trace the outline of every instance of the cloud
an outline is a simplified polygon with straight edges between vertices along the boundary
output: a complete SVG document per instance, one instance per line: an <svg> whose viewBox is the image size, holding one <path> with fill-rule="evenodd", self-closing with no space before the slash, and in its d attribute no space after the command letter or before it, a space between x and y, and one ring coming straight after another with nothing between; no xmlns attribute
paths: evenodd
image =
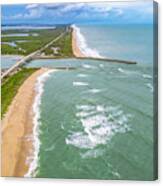
<svg viewBox="0 0 163 186"><path fill-rule="evenodd" d="M81 20L86 22L86 21L97 18L97 20L112 19L118 20L122 19L127 20L132 19L131 21L135 19L139 16L139 20L142 16L142 19L146 19L149 17L148 16L152 15L153 7L151 2L146 2L140 1L142 2L119 2L89 3L66 3L44 4L28 4L24 6L24 10L11 15L6 17L6 19L15 20L19 19L26 20L40 19L40 21L43 19L48 19L46 20L58 22L64 20L69 21L69 22L73 20L75 23L75 21L79 22Z"/></svg>
<svg viewBox="0 0 163 186"><path fill-rule="evenodd" d="M118 17L119 16L120 16L124 14L124 11L121 9L116 9Z"/></svg>
<svg viewBox="0 0 163 186"><path fill-rule="evenodd" d="M29 4L31 5L27 5L25 8L26 11L25 11L21 13L17 13L17 14L5 17L5 19L8 18L6 19L12 20L23 19L21 20L26 19L36 19L41 17L44 13L44 8L43 8L40 6L36 4Z"/></svg>
<svg viewBox="0 0 163 186"><path fill-rule="evenodd" d="M56 16L60 17L69 16L75 18L75 17L82 18L95 17L95 15L106 17L104 16L108 16L109 11L113 10L112 9L109 4L91 3L90 4L86 3L59 3L61 4L58 3L54 4L30 4L26 5L25 10L26 8L26 12L18 16L24 19L34 19L39 18L45 16L49 17L51 16L55 17ZM16 16L13 16L13 19L17 18L18 15L14 15Z"/></svg>
<svg viewBox="0 0 163 186"><path fill-rule="evenodd" d="M28 4L26 7L26 9L33 9L38 8L39 4Z"/></svg>
<svg viewBox="0 0 163 186"><path fill-rule="evenodd" d="M35 18L33 19L40 18L43 14L44 10L42 8L38 8L38 9L33 8L27 13L22 15L24 19L28 19Z"/></svg>
<svg viewBox="0 0 163 186"><path fill-rule="evenodd" d="M84 10L83 11L84 14L84 11L91 11L96 13L100 12L103 13L101 12L106 12L110 11L111 8L109 4L103 3L104 4L98 3L72 3L66 4L68 3L64 3L60 4L50 4L45 5L45 9L46 8L50 10L57 10L64 13L78 11Z"/></svg>
<svg viewBox="0 0 163 186"><path fill-rule="evenodd" d="M63 9L62 7L60 11L63 12L77 11L82 9L86 6L85 5L84 3L80 3L76 4L68 4L64 6L63 5Z"/></svg>

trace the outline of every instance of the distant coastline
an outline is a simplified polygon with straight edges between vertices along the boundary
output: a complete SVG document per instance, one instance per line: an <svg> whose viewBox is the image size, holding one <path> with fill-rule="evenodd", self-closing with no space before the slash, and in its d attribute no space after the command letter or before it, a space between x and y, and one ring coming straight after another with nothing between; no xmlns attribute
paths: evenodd
<svg viewBox="0 0 163 186"><path fill-rule="evenodd" d="M79 45L77 41L77 35L76 31L72 26L72 47L73 53L75 57L79 57L82 58L87 57L87 56L83 54L79 47Z"/></svg>

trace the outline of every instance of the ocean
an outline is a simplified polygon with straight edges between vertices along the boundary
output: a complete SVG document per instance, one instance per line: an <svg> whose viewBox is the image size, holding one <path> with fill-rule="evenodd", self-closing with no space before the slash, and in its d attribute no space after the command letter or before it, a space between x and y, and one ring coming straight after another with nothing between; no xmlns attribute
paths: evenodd
<svg viewBox="0 0 163 186"><path fill-rule="evenodd" d="M35 138L35 153L29 171L26 176L53 178L110 179L152 180L154 177L154 158L153 153L154 149L153 132L153 28L151 25L76 25L75 28L77 32L77 41L83 53L88 56L107 57L115 59L119 59L137 61L136 65L121 64L94 60L66 59L58 59L34 60L26 66L31 67L44 67L68 66L76 67L76 70L55 71L51 70L40 78L37 83L38 96L35 100L35 110L36 116L34 121L36 125L34 130Z"/></svg>

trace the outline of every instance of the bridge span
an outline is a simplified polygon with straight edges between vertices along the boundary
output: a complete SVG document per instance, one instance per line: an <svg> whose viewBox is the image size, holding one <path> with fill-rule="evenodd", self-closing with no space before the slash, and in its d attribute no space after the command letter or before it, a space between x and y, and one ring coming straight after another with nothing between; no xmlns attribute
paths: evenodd
<svg viewBox="0 0 163 186"><path fill-rule="evenodd" d="M37 56L41 54L41 52L42 52L51 45L62 37L67 33L67 29L66 31L62 33L57 37L53 40L48 43L44 46L36 51L24 57L20 60L15 63L17 64L15 64L4 72L1 76L1 80L7 76L11 73L18 69L19 67L23 65L27 62L30 61Z"/></svg>

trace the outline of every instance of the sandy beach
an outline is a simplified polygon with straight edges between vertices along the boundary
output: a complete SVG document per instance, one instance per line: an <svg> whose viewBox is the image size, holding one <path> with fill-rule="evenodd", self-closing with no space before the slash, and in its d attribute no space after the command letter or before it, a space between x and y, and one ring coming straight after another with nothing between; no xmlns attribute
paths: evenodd
<svg viewBox="0 0 163 186"><path fill-rule="evenodd" d="M74 28L73 27L72 36L72 47L73 53L75 57L86 57L81 51L78 45L76 36L76 32Z"/></svg>
<svg viewBox="0 0 163 186"><path fill-rule="evenodd" d="M45 68L41 68L41 69L35 72L23 83L14 99L11 104L8 111L5 116L2 122L2 145L1 149L2 153L1 162L1 175L6 177L11 176L24 176L25 174L28 170L29 163L27 162L27 158L33 151L32 135L33 127L33 120L32 122L33 114L32 108L35 95L35 84L38 76L42 74L48 70Z"/></svg>

